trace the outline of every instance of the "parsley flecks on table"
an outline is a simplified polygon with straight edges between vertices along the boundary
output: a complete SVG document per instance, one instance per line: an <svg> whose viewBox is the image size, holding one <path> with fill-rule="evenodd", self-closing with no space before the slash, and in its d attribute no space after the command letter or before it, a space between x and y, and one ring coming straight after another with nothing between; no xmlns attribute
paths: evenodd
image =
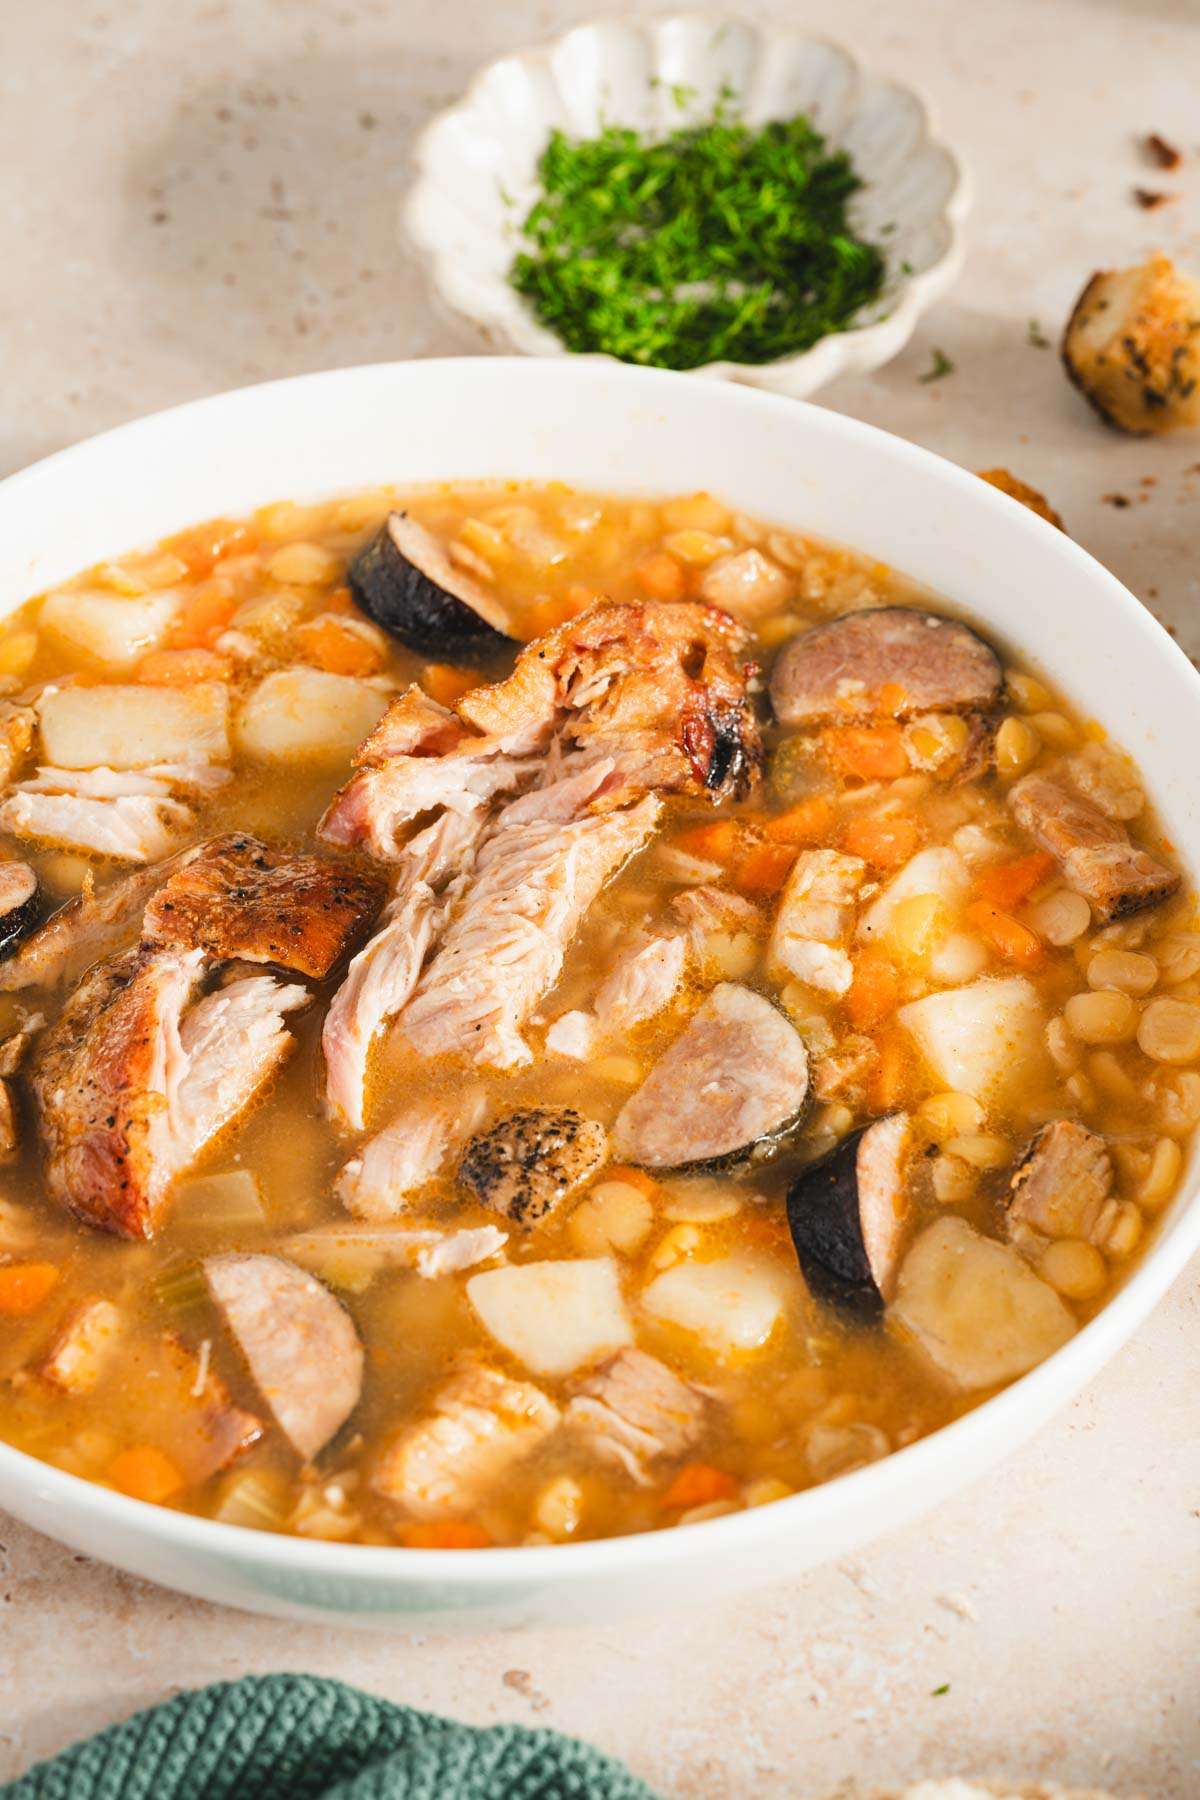
<svg viewBox="0 0 1200 1800"><path fill-rule="evenodd" d="M955 368L955 364L940 347L934 347L931 353L932 359L930 368L922 374L917 377L919 383L926 384L939 380L953 373Z"/></svg>
<svg viewBox="0 0 1200 1800"><path fill-rule="evenodd" d="M583 141L554 132L539 162L541 193L521 226L525 243L509 270L511 285L530 301L536 315L572 352L606 352L626 361L686 370L721 358L756 364L804 350L828 334L848 328L860 308L881 294L886 265L881 251L855 234L847 218L847 203L862 184L845 152L832 151L804 116L752 129L718 112L710 121L653 141L617 125Z"/></svg>

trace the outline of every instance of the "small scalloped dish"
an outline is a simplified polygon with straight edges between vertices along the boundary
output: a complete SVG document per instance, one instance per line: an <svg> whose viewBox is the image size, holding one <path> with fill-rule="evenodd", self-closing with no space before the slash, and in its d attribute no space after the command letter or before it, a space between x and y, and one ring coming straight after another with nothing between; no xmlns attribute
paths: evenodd
<svg viewBox="0 0 1200 1800"><path fill-rule="evenodd" d="M819 38L706 15L684 15L655 21L611 20L578 27L546 46L502 58L485 69L458 104L433 120L416 145L417 179L403 210L407 237L423 259L441 307L492 350L547 356L572 354L509 284L509 268L521 244L521 224L538 195L537 164L553 129L586 138L615 123L655 136L708 120L722 101L751 127L804 114L834 149L845 149L864 184L849 204L854 231L883 250L888 268L883 289L849 329L825 336L808 349L765 363L712 362L690 372L805 398L839 374L875 370L905 347L922 312L948 289L963 262L962 224L970 205L965 176L955 155L934 136L925 106L913 90L869 76L846 50Z"/></svg>

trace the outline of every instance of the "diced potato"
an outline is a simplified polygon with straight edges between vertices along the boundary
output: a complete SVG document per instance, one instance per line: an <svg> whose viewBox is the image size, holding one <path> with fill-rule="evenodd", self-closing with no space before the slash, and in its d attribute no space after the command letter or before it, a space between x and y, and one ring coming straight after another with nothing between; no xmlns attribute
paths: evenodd
<svg viewBox="0 0 1200 1800"><path fill-rule="evenodd" d="M270 673L254 688L235 722L238 745L248 756L265 761L305 760L337 763L348 756L378 721L386 707L388 699L375 688L359 680L306 667L299 667Z"/></svg>
<svg viewBox="0 0 1200 1800"><path fill-rule="evenodd" d="M42 629L67 649L96 662L118 668L127 667L147 652L160 646L180 605L180 595L169 591L130 596L91 590L54 592L42 604L39 620Z"/></svg>
<svg viewBox="0 0 1200 1800"><path fill-rule="evenodd" d="M998 1100L1018 1085L1037 1080L1046 1058L1044 1038L1045 1017L1038 991L1026 977L1017 976L1002 978L982 978L964 986L937 991L899 1009L897 1020L914 1038L930 1070L944 1087L985 1102Z"/></svg>
<svg viewBox="0 0 1200 1800"><path fill-rule="evenodd" d="M1035 1366L1064 1344L1075 1332L1075 1319L1052 1288L1037 1276L1015 1249L983 1236L961 1218L942 1218L927 1228L913 1244L900 1270L890 1314L915 1336L934 1364L960 1388L985 1387L1014 1378Z"/></svg>
<svg viewBox="0 0 1200 1800"><path fill-rule="evenodd" d="M865 941L873 941L886 937L892 926L898 907L911 897L931 895L943 901L951 913L965 902L971 887L971 876L963 860L953 848L937 847L918 852L899 872L865 912L858 926L858 937Z"/></svg>
<svg viewBox="0 0 1200 1800"><path fill-rule="evenodd" d="M57 768L80 769L102 767L123 770L159 763L190 761L228 761L229 749L227 688L221 683L197 683L178 690L137 685L47 689L37 704L44 760Z"/></svg>
<svg viewBox="0 0 1200 1800"><path fill-rule="evenodd" d="M722 1357L763 1348L777 1327L788 1297L788 1281L780 1268L757 1256L737 1254L709 1262L681 1261L651 1282L642 1292L642 1307L655 1319L677 1327L701 1339L706 1347Z"/></svg>
<svg viewBox="0 0 1200 1800"><path fill-rule="evenodd" d="M632 1332L621 1294L616 1266L609 1257L572 1261L543 1261L505 1267L475 1275L467 1284L468 1298L489 1335L537 1375L559 1377L631 1342Z"/></svg>

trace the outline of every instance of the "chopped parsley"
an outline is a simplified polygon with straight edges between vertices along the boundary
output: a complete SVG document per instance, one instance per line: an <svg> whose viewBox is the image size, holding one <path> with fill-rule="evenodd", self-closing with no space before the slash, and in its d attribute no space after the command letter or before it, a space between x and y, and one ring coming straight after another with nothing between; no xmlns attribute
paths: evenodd
<svg viewBox="0 0 1200 1800"><path fill-rule="evenodd" d="M955 365L940 347L934 347L932 351L932 360L931 367L917 378L919 382L925 384L936 381L954 372Z"/></svg>
<svg viewBox="0 0 1200 1800"><path fill-rule="evenodd" d="M846 329L863 306L881 295L886 269L882 251L855 234L847 219L847 203L862 184L845 152L827 150L824 139L803 116L753 129L734 118L723 95L711 120L652 140L627 127L609 126L588 140L554 131L539 162L541 193L521 226L524 244L509 270L509 281L530 303L537 318L573 352L604 352L633 363L687 370L721 358L758 364L808 348L826 335Z"/></svg>
<svg viewBox="0 0 1200 1800"><path fill-rule="evenodd" d="M1027 343L1032 347L1041 349L1050 347L1050 340L1042 330L1038 320L1030 317L1027 328Z"/></svg>
<svg viewBox="0 0 1200 1800"><path fill-rule="evenodd" d="M947 1694L950 1690L950 1684L945 1682L931 1690L931 1697L939 1697Z"/></svg>

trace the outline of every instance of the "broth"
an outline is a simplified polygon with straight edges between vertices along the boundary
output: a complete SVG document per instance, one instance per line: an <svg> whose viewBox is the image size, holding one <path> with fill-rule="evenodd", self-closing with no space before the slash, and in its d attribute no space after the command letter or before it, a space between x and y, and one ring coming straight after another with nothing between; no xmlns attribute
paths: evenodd
<svg viewBox="0 0 1200 1800"><path fill-rule="evenodd" d="M477 1086L487 1123L529 1108L571 1107L606 1130L719 982L767 995L804 1039L815 1088L800 1124L757 1161L681 1175L606 1162L542 1222L523 1230L481 1204L457 1180L457 1151L388 1223L438 1232L504 1226L501 1269L576 1259L613 1266L632 1341L685 1382L701 1414L685 1448L629 1465L560 1423L496 1473L440 1505L411 1507L380 1487L381 1457L420 1422L466 1356L566 1406L590 1367L540 1374L493 1335L467 1291L478 1268L432 1276L394 1264L379 1236L358 1235L334 1188L361 1135L342 1132L325 1113L321 1021L345 970L309 984L316 1001L291 1022L299 1047L260 1099L180 1176L152 1241L129 1242L74 1221L47 1192L25 1075L15 1075L20 1145L0 1176L0 1437L71 1473L207 1516L304 1535L377 1544L523 1544L655 1529L773 1500L871 1461L945 1424L1003 1384L953 1374L955 1351L932 1352L915 1279L874 1318L818 1296L797 1265L786 1201L799 1176L871 1120L904 1112L912 1120L904 1255L940 1219L1003 1247L1000 1289L1018 1264L1067 1320L1056 1341L1102 1306L1173 1192L1184 1146L1200 1114L1200 950L1190 893L1107 925L1079 906L1058 867L1005 802L1017 779L1075 758L1144 844L1170 858L1127 763L1041 679L1007 662L1005 692L977 772L958 768L966 734L952 710L885 727L766 728L766 778L743 799L668 798L661 826L594 901L525 1033L535 1053L526 1067L467 1069L461 1058L417 1055L399 1030L383 1032L371 1055L366 1137L397 1113ZM511 666L511 650L485 669L416 655L362 617L347 586L347 565L398 502L508 607L528 642L599 602L707 598L743 552L735 602L752 635L746 656L768 672L781 648L815 623L885 605L953 613L897 573L854 553L734 513L713 496L627 500L546 487L465 484L265 508L245 522L218 521L96 570L19 610L0 629L0 671L15 709L53 688L227 682L235 719L266 674L300 663L361 685L364 718L414 681L445 705ZM202 1259L226 1252L268 1252L299 1263L339 1297L366 1348L362 1396L343 1429L308 1463L290 1445L204 1285ZM196 802L180 843L236 831L311 850L320 816L349 773L350 743L271 755L240 730L226 787ZM982 1096L951 1089L898 1013L927 995L1017 977L1037 1001L1037 1054ZM582 1059L545 1046L555 1020L592 1007L600 981L638 932L679 933L676 897L701 886L753 907L689 936L685 976L655 1017L596 1039ZM799 980L772 950L774 918L799 857L825 847L862 862L849 928L840 937L853 977L843 993ZM1108 1140L1112 1178L1084 1233L1049 1233L1014 1216L1011 1181L1033 1134L1065 1118ZM70 620L92 596L170 598L163 638L119 667L83 652ZM48 1381L45 1360L78 1307L100 1297L114 1305L113 1332L86 1392ZM10 834L3 854L30 862L54 906L120 878L116 862ZM962 893L918 882L883 930L864 942L857 924L915 855L944 847L967 873ZM642 1299L666 1273L716 1263L741 1271L742 1289L721 1298ZM212 1408L241 1407L260 1421L258 1440L211 1473ZM0 996L3 1031L61 1010L63 992L35 987Z"/></svg>

